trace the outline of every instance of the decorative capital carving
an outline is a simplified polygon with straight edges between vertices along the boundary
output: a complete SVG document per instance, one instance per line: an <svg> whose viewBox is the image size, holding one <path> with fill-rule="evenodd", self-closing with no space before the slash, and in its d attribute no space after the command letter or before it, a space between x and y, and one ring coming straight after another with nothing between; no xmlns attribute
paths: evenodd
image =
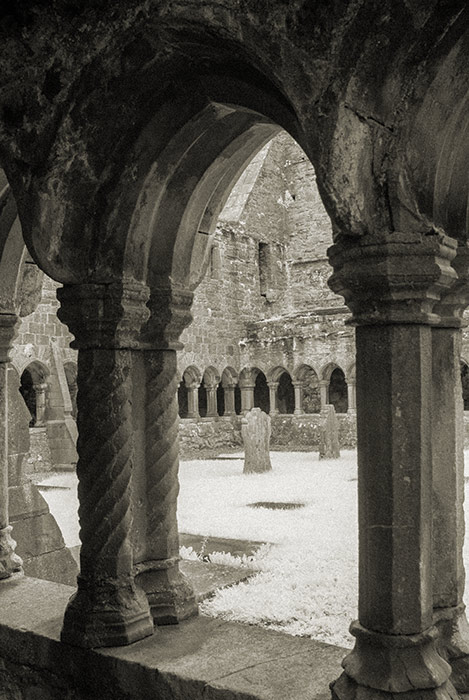
<svg viewBox="0 0 469 700"><path fill-rule="evenodd" d="M6 363L10 361L10 353L13 347L13 342L17 334L19 319L18 315L9 313L0 313L0 363Z"/></svg>
<svg viewBox="0 0 469 700"><path fill-rule="evenodd" d="M426 235L414 233L406 234L396 232L391 234L371 234L358 239L345 236L329 249L328 253L334 272L329 281L329 285L334 292L342 295L353 314L351 323L355 325L394 324L437 324L440 317L433 311L442 294L454 284L457 274L450 263L456 254L457 242L452 238L436 233Z"/></svg>
<svg viewBox="0 0 469 700"><path fill-rule="evenodd" d="M61 305L58 311L58 318L67 325L76 338L70 346L79 349L100 348L140 348L139 334L142 324L147 320L150 313L146 305L149 295L148 287L144 283L133 280L125 279L120 282L101 284L89 283L85 284L67 285L56 291Z"/></svg>
<svg viewBox="0 0 469 700"><path fill-rule="evenodd" d="M192 321L191 307L193 299L193 293L187 289L169 283L158 286L153 286L150 291L150 298L148 304L150 311L150 317L142 331L142 339L145 344L158 349L172 349L177 350L183 347L179 340L181 333Z"/></svg>
<svg viewBox="0 0 469 700"><path fill-rule="evenodd" d="M438 325L444 327L453 327L458 328L468 325L463 316L464 311L469 303L469 244L466 242L458 246L456 255L452 262L452 266L457 275L457 279L450 288L442 292L440 301L434 306L434 311L439 317Z"/></svg>

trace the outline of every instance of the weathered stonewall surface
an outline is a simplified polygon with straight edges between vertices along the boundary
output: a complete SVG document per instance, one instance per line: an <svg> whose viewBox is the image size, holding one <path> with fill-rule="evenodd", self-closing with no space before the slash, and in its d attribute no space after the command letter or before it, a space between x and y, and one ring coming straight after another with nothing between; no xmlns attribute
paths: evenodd
<svg viewBox="0 0 469 700"><path fill-rule="evenodd" d="M250 410L242 420L241 430L245 451L245 459L243 473L260 473L268 471L272 469L270 458L269 448L271 431L271 417L257 407Z"/></svg>
<svg viewBox="0 0 469 700"><path fill-rule="evenodd" d="M340 457L338 422L333 404L328 404L321 409L320 443L319 450L319 459L335 459Z"/></svg>

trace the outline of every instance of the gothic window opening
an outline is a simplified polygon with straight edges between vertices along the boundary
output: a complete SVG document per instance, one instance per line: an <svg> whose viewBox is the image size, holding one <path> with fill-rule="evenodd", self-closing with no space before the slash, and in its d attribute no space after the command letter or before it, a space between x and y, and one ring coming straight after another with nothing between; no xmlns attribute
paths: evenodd
<svg viewBox="0 0 469 700"><path fill-rule="evenodd" d="M45 422L46 406L46 392L47 388L46 379L46 370L38 363L33 363L23 370L20 380L20 385L19 390L25 402L31 417L29 424L30 427L39 427L43 426Z"/></svg>
<svg viewBox="0 0 469 700"><path fill-rule="evenodd" d="M235 411L236 415L240 415L241 413L241 390L239 386L240 385L236 385L234 389L234 399Z"/></svg>
<svg viewBox="0 0 469 700"><path fill-rule="evenodd" d="M304 383L303 386L303 412L309 414L316 413L320 413L321 405L319 382L317 374L312 368L305 366L303 371L302 378Z"/></svg>
<svg viewBox="0 0 469 700"><path fill-rule="evenodd" d="M198 388L198 399L199 413L200 417L207 417L207 409L208 405L207 396L207 390L203 383Z"/></svg>
<svg viewBox="0 0 469 700"><path fill-rule="evenodd" d="M277 396L277 407L280 414L293 414L295 409L295 402L294 389L291 378L288 372L283 372L280 376L278 381Z"/></svg>
<svg viewBox="0 0 469 700"><path fill-rule="evenodd" d="M347 385L344 373L341 368L336 367L331 374L329 384L329 404L335 405L334 406L336 413L346 413L348 409L348 396Z"/></svg>
<svg viewBox="0 0 469 700"><path fill-rule="evenodd" d="M269 413L270 407L269 390L265 374L259 370L256 377L255 381L254 390L254 407L259 407L263 412Z"/></svg>
<svg viewBox="0 0 469 700"><path fill-rule="evenodd" d="M270 284L270 271L269 269L270 265L269 244L262 242L258 242L258 267L259 277L260 295L267 298Z"/></svg>
<svg viewBox="0 0 469 700"><path fill-rule="evenodd" d="M183 419L188 417L189 408L188 407L188 392L187 387L184 380L182 380L179 385L178 390L178 399L179 417Z"/></svg>
<svg viewBox="0 0 469 700"><path fill-rule="evenodd" d="M221 383L220 383L217 388L216 392L217 410L219 416L223 416L225 413L225 391Z"/></svg>

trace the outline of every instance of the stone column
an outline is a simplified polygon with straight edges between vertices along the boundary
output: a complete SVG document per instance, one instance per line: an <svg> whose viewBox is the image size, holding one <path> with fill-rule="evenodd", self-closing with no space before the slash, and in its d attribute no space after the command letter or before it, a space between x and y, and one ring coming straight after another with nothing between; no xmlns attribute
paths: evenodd
<svg viewBox="0 0 469 700"><path fill-rule="evenodd" d="M187 386L188 406L188 411L187 418L197 419L200 418L199 412L198 393L199 384L191 384Z"/></svg>
<svg viewBox="0 0 469 700"><path fill-rule="evenodd" d="M56 293L61 303L58 315L68 326L76 339L71 346L78 348L77 402L78 452L79 457L77 466L81 549L77 592L70 600L65 613L62 640L73 645L87 647L126 645L153 633L153 624L146 595L135 585L133 568L132 533L133 522L132 503L132 478L134 454L132 351L138 344L139 327L148 316L146 304L148 289L140 283L128 280L121 283L66 285Z"/></svg>
<svg viewBox="0 0 469 700"><path fill-rule="evenodd" d="M178 339L182 331L191 321L190 308L193 296L191 292L153 288L149 304L152 314L143 334L144 364L143 370L146 388L145 421L145 475L140 492L134 495L136 506L143 503L144 516L134 538L135 568L138 583L146 593L154 621L158 624L173 624L199 612L191 585L179 570L179 542L176 512L179 487L178 477L179 461L177 385L178 380L176 351L183 348Z"/></svg>
<svg viewBox="0 0 469 700"><path fill-rule="evenodd" d="M240 383L241 399L241 412L244 413L250 410L254 407L254 383Z"/></svg>
<svg viewBox="0 0 469 700"><path fill-rule="evenodd" d="M41 427L45 425L46 405L46 391L48 386L47 383L40 383L38 384L34 384L33 387L35 391L36 403L36 414L35 427Z"/></svg>
<svg viewBox="0 0 469 700"><path fill-rule="evenodd" d="M278 382L268 382L269 394L269 398L270 408L269 413L271 416L279 413L277 405L277 396Z"/></svg>
<svg viewBox="0 0 469 700"><path fill-rule="evenodd" d="M460 246L453 264L459 278L448 294L444 295L436 310L440 317L438 325L432 329L433 372L432 420L433 494L433 598L435 623L440 631L439 650L452 666L451 680L458 691L464 693L469 693L469 629L463 601L465 578L463 558L464 526L464 417L460 368L461 327L466 324L462 314L469 300L469 251L467 246Z"/></svg>
<svg viewBox="0 0 469 700"><path fill-rule="evenodd" d="M0 579L9 579L13 574L22 575L22 560L15 553L16 543L11 536L12 527L9 522L8 469L8 383L7 385L9 356L16 333L18 318L16 314L8 313L0 313Z"/></svg>
<svg viewBox="0 0 469 700"><path fill-rule="evenodd" d="M224 416L232 416L236 415L235 406L235 387L231 385L226 385L223 387L224 391L224 399L225 405Z"/></svg>
<svg viewBox="0 0 469 700"><path fill-rule="evenodd" d="M295 400L295 404L294 415L304 415L303 406L303 388L304 386L302 381L294 381L293 383Z"/></svg>
<svg viewBox="0 0 469 700"><path fill-rule="evenodd" d="M320 380L319 382L320 394L320 401L321 409L323 409L328 403L328 397L329 381L327 380Z"/></svg>
<svg viewBox="0 0 469 700"><path fill-rule="evenodd" d="M348 405L348 411L356 411L356 390L355 379L352 378L347 381Z"/></svg>
<svg viewBox="0 0 469 700"><path fill-rule="evenodd" d="M432 310L441 293L452 285L457 275L449 264L456 251L456 241L443 236L395 233L365 236L358 242L345 238L328 251L334 271L330 281L331 288L345 297L356 326L356 354L359 520L359 620L351 624L351 632L356 638L355 649L343 660L344 674L332 685L332 697L338 699L383 700L401 693L409 697L431 699L458 698L449 678L451 668L436 650L438 631L433 623L432 576L432 457L431 448L432 358L432 324L439 320Z"/></svg>
<svg viewBox="0 0 469 700"><path fill-rule="evenodd" d="M217 400L217 384L209 386L206 386L207 398L207 412L206 417L218 417Z"/></svg>

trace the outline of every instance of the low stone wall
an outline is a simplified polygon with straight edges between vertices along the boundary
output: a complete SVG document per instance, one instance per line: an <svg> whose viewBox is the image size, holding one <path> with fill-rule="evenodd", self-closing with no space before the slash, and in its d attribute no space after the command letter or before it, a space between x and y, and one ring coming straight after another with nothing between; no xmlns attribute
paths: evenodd
<svg viewBox="0 0 469 700"><path fill-rule="evenodd" d="M242 448L241 427L241 416L229 418L204 418L197 420L183 418L180 422L179 436L180 442L180 453L182 457L202 457L206 454L214 454L228 450ZM272 417L272 428L271 447L291 450L318 449L320 436L320 414L306 414L299 416L288 414L280 414ZM355 413L337 414L339 426L339 437L341 448L354 448L356 444L356 418Z"/></svg>

